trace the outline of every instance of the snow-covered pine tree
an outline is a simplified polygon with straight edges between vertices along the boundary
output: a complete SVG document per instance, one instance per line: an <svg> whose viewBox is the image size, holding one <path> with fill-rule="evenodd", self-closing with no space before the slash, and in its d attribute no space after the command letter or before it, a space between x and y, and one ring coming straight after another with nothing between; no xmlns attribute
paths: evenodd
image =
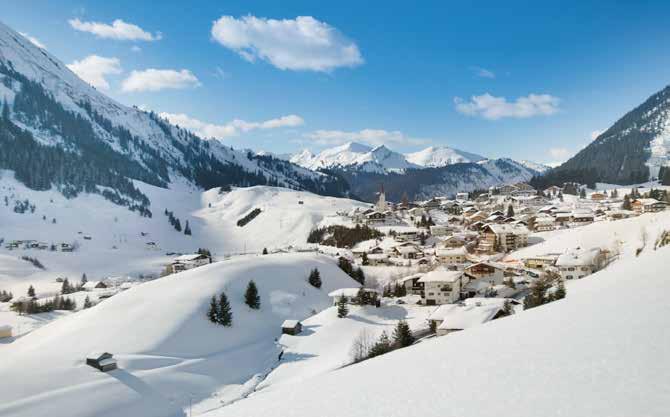
<svg viewBox="0 0 670 417"><path fill-rule="evenodd" d="M220 295L218 307L218 312L219 314L217 322L222 325L226 327L232 327L232 322L233 316L230 304L225 292L222 292Z"/></svg>
<svg viewBox="0 0 670 417"><path fill-rule="evenodd" d="M35 297L35 290L33 286L31 285L30 284L28 291L27 290L27 295L30 297Z"/></svg>
<svg viewBox="0 0 670 417"><path fill-rule="evenodd" d="M219 314L217 302L215 296L212 296L209 308L207 312L207 317L212 323L216 323L218 322Z"/></svg>
<svg viewBox="0 0 670 417"><path fill-rule="evenodd" d="M394 340L397 345L401 347L406 347L412 345L414 342L414 337L412 334L409 326L405 320L400 320L397 324L393 334Z"/></svg>
<svg viewBox="0 0 670 417"><path fill-rule="evenodd" d="M91 301L89 296L87 295L84 301L83 309L87 309L93 306L93 305Z"/></svg>
<svg viewBox="0 0 670 417"><path fill-rule="evenodd" d="M320 289L322 285L322 283L319 270L315 267L310 273L308 280L309 284L316 288Z"/></svg>
<svg viewBox="0 0 670 417"><path fill-rule="evenodd" d="M345 296L341 296L338 300L337 305L337 314L338 318L343 318L347 316L349 311L348 308L347 304L347 300Z"/></svg>
<svg viewBox="0 0 670 417"><path fill-rule="evenodd" d="M245 292L245 302L250 308L255 309L260 309L260 297L255 283L252 279L249 283Z"/></svg>

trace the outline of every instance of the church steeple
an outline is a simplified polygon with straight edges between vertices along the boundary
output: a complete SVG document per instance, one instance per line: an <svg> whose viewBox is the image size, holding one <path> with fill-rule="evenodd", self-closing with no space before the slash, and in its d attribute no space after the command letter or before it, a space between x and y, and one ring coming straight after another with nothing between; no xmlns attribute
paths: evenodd
<svg viewBox="0 0 670 417"><path fill-rule="evenodd" d="M376 205L376 210L380 212L384 212L388 210L388 205L385 198L385 193L383 183L380 185L380 189L378 201Z"/></svg>

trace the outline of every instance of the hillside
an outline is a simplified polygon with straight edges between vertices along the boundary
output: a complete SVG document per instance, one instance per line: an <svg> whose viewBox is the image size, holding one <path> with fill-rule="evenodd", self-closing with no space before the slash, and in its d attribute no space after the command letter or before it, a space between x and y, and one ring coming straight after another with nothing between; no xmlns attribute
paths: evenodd
<svg viewBox="0 0 670 417"><path fill-rule="evenodd" d="M662 248L616 264L583 280L568 283L566 299L527 311L466 331L433 340L296 384L257 394L248 399L209 413L207 417L276 415L301 417L314 416L404 416L408 415L496 417L506 413L522 417L551 416L574 416L625 417L634 415L663 416L667 414L668 401L666 380L670 367L670 359L663 351L670 341L667 323L670 307L665 299L670 283L662 273L670 248Z"/></svg>
<svg viewBox="0 0 670 417"><path fill-rule="evenodd" d="M18 179L32 189L39 190L57 189L69 199L83 192L100 194L111 201L147 216L152 216L147 197L132 184L133 179L164 188L171 182L185 180L201 188L259 185L278 185L330 195L345 195L348 187L341 180L322 173L316 173L276 158L235 150L216 141L205 141L186 130L170 124L153 113L119 104L85 83L57 59L0 22L0 101L2 105L0 121L0 169L14 170Z"/></svg>
<svg viewBox="0 0 670 417"><path fill-rule="evenodd" d="M301 319L330 306L329 291L355 284L331 259L319 255L284 254L249 257L220 262L144 284L117 295L92 308L60 319L8 344L0 344L0 372L5 380L12 379L23 383L4 387L0 392L0 416L34 416L48 414L54 416L181 416L191 400L198 402L221 390L234 391L255 375L265 373L276 363L279 349L275 344L283 319ZM208 322L205 315L211 296L224 290L229 298L233 313L233 327L227 328ZM118 358L120 370L106 375L84 364L86 355L95 350L111 351ZM258 284L262 307L256 312L243 304L243 292L251 278ZM322 272L323 288L315 289L305 281L310 270L316 267Z"/></svg>
<svg viewBox="0 0 670 417"><path fill-rule="evenodd" d="M0 265L0 289L23 295L31 283L39 293L55 291L61 287L55 280L59 275L78 281L84 272L92 280L115 276L129 276L136 280L141 276L157 276L178 253L191 253L200 248L208 248L217 260L241 252L260 253L265 247L272 251L289 247L304 247L310 230L323 221L338 222L337 212L365 205L352 200L320 196L312 193L267 186L237 188L223 193L217 188L204 192L185 181L171 183L167 189L137 182L133 183L150 201L149 209L156 214L150 218L140 216L95 194L84 194L74 199L66 199L57 190L35 191L15 180L11 171L0 171L0 241L0 258L5 259ZM34 240L48 245L63 243L73 244L78 248L72 253L22 248L9 250L4 246L12 240ZM165 210L170 210L185 228L187 221L192 232L190 236L176 230L169 223ZM237 226L237 221L255 208L260 208L263 212L244 227ZM22 255L37 258L47 269L41 270L19 259ZM16 213L14 209L16 204L27 200L35 212Z"/></svg>
<svg viewBox="0 0 670 417"><path fill-rule="evenodd" d="M670 165L670 85L650 97L643 103L626 114L572 158L543 177L536 180L538 185L561 184L567 181L574 181L591 185L597 182L626 185L646 182L651 178L658 178L661 166Z"/></svg>
<svg viewBox="0 0 670 417"><path fill-rule="evenodd" d="M485 157L444 146L432 146L413 153L405 154L408 161L419 166L426 167L440 167L456 163L473 162L477 162L485 159Z"/></svg>

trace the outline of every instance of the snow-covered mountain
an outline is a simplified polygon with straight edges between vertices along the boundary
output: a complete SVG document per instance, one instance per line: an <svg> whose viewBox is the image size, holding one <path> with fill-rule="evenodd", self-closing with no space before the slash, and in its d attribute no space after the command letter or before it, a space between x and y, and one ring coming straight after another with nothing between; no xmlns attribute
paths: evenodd
<svg viewBox="0 0 670 417"><path fill-rule="evenodd" d="M597 182L616 184L633 184L642 183L658 177L662 166L670 166L670 85L650 97L640 105L623 116L587 146L566 162L553 170L542 181L542 186L572 181L593 185Z"/></svg>
<svg viewBox="0 0 670 417"><path fill-rule="evenodd" d="M469 162L476 162L487 159L481 156L444 146L432 146L414 153L405 154L407 160L412 163L424 167L442 167L451 164Z"/></svg>
<svg viewBox="0 0 670 417"><path fill-rule="evenodd" d="M539 174L543 174L550 170L551 168L550 166L526 160L520 160L522 161L518 161L518 163L529 169L533 170Z"/></svg>
<svg viewBox="0 0 670 417"><path fill-rule="evenodd" d="M383 145L374 148L363 144L350 142L343 145L327 149L315 155L310 151L306 149L298 153L291 157L290 161L296 164L313 170L326 169L343 169L367 172L383 173L386 172L396 172L411 168L418 168L421 166L409 162L405 156L389 149Z"/></svg>
<svg viewBox="0 0 670 417"><path fill-rule="evenodd" d="M110 200L146 215L147 199L130 181L137 180L165 188L178 177L204 189L217 186L270 184L309 190L322 194L343 195L346 184L326 174L318 173L276 158L235 150L217 141L205 141L186 130L170 124L153 113L119 104L81 80L60 61L5 25L0 22L0 100L2 111L0 122L0 168L14 170L17 178L33 189L44 190L54 186L71 198L84 191L101 194Z"/></svg>

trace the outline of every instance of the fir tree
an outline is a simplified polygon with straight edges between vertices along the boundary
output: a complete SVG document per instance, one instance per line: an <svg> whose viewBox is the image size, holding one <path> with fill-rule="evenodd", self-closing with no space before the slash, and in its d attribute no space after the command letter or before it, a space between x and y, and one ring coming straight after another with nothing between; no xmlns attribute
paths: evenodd
<svg viewBox="0 0 670 417"><path fill-rule="evenodd" d="M397 345L401 347L405 347L409 346L413 344L415 340L412 334L409 326L405 320L400 320L397 324L393 335L394 341Z"/></svg>
<svg viewBox="0 0 670 417"><path fill-rule="evenodd" d="M362 285L366 284L365 283L365 275L362 269L363 268L358 268L354 270L353 270L351 275L353 279Z"/></svg>
<svg viewBox="0 0 670 417"><path fill-rule="evenodd" d="M73 292L68 278L65 278L63 281L61 289L61 294L66 295L64 294L69 294Z"/></svg>
<svg viewBox="0 0 670 417"><path fill-rule="evenodd" d="M3 102L2 113L2 118L6 121L8 121L10 117L10 110L9 105L6 99L6 97Z"/></svg>
<svg viewBox="0 0 670 417"><path fill-rule="evenodd" d="M31 285L30 284L28 291L27 290L27 295L30 297L35 297L35 290L33 286Z"/></svg>
<svg viewBox="0 0 670 417"><path fill-rule="evenodd" d="M175 219L174 226L175 230L177 230L179 232L183 231L182 230L181 224L179 219Z"/></svg>
<svg viewBox="0 0 670 417"><path fill-rule="evenodd" d="M268 255L268 251L267 248L263 248L262 253L262 255Z"/></svg>
<svg viewBox="0 0 670 417"><path fill-rule="evenodd" d="M508 207L507 213L507 217L514 217L515 213L512 205L510 204Z"/></svg>
<svg viewBox="0 0 670 417"><path fill-rule="evenodd" d="M322 281L320 277L320 273L318 269L314 268L310 273L308 280L309 284L316 288L320 289L322 285Z"/></svg>
<svg viewBox="0 0 670 417"><path fill-rule="evenodd" d="M89 296L87 295L84 301L83 309L87 309L93 306L93 305L91 301Z"/></svg>
<svg viewBox="0 0 670 417"><path fill-rule="evenodd" d="M366 252L364 252L362 256L361 261L362 265L369 265L369 261L368 256Z"/></svg>
<svg viewBox="0 0 670 417"><path fill-rule="evenodd" d="M585 199L586 197L586 192L584 188L581 188L579 193L579 197L582 199Z"/></svg>
<svg viewBox="0 0 670 417"><path fill-rule="evenodd" d="M81 283L82 288L88 281L86 273L84 273L82 274Z"/></svg>
<svg viewBox="0 0 670 417"><path fill-rule="evenodd" d="M353 267L351 263L347 258L341 257L338 260L338 265L342 271L343 271L349 275L352 276L353 271Z"/></svg>
<svg viewBox="0 0 670 417"><path fill-rule="evenodd" d="M220 295L218 307L218 312L217 323L222 325L226 327L232 327L232 322L233 316L230 304L226 295L224 291Z"/></svg>
<svg viewBox="0 0 670 417"><path fill-rule="evenodd" d="M189 222L187 219L184 229L184 234L187 235L191 236L192 234L189 223Z"/></svg>
<svg viewBox="0 0 670 417"><path fill-rule="evenodd" d="M632 207L630 197L628 194L626 194L623 199L622 208L624 210L632 210Z"/></svg>
<svg viewBox="0 0 670 417"><path fill-rule="evenodd" d="M258 290L253 279L249 283L245 292L245 302L250 308L255 309L260 309L260 297L258 294Z"/></svg>
<svg viewBox="0 0 670 417"><path fill-rule="evenodd" d="M337 314L338 318L343 318L347 316L349 311L348 308L347 304L347 300L345 296L340 296L337 303Z"/></svg>
<svg viewBox="0 0 670 417"><path fill-rule="evenodd" d="M216 323L218 322L219 314L217 302L215 296L212 296L209 308L207 312L207 317L212 323Z"/></svg>
<svg viewBox="0 0 670 417"><path fill-rule="evenodd" d="M370 350L368 357L371 358L382 355L391 351L392 349L390 340L386 332L383 331L379 339L373 346Z"/></svg>

